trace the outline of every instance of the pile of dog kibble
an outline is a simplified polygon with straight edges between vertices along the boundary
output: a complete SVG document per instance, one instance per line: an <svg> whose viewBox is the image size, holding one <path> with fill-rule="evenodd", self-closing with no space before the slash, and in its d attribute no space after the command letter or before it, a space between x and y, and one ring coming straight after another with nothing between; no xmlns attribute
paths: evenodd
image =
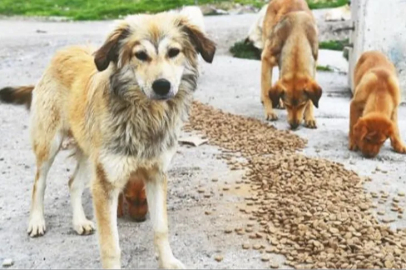
<svg viewBox="0 0 406 270"><path fill-rule="evenodd" d="M379 223L372 214L373 205L370 195L365 193L363 187L364 180L353 172L345 169L343 165L325 160L306 157L294 152L305 147L306 141L287 131L278 130L271 126L258 120L229 114L200 103L194 102L186 130L196 130L202 133L209 139L209 143L225 150L221 155L233 169L242 169L246 171L243 181L249 181L252 194L245 198L245 206L239 210L246 214L251 223L245 228L228 229L226 233L248 236L250 243L243 243L242 248L259 250L262 254L262 261L269 261L268 253L282 254L287 258L285 264L298 269L317 268L345 268L349 269L370 268L406 268L406 229L391 230L388 225ZM246 160L242 162L231 157L237 153ZM394 201L393 208L401 213L403 211ZM277 268L282 266L270 262L270 267Z"/></svg>

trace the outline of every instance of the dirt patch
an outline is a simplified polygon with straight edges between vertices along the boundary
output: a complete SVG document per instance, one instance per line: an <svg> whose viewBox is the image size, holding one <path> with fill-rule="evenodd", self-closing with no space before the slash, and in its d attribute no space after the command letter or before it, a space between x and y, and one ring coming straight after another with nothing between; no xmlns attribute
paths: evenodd
<svg viewBox="0 0 406 270"><path fill-rule="evenodd" d="M371 200L371 195L364 192L363 184L365 180L352 171L346 170L343 165L325 160L305 157L294 152L304 147L306 142L299 137L287 131L278 130L261 121L229 114L200 103L194 103L187 130L193 129L201 132L208 138L210 143L226 150L221 155L233 170L246 168L246 173L239 182L250 185L250 195L245 196L246 202L239 210L251 221L246 228L227 228L225 233L235 233L243 238L242 249L256 249L264 255L260 259L266 263L269 259L267 253L280 254L286 256L285 264L299 269L328 268L345 268L349 269L366 268L406 268L406 230L392 230L386 225L380 224L371 212L376 207ZM270 267L275 268L281 267L271 262ZM398 207L394 207L394 211L404 212Z"/></svg>

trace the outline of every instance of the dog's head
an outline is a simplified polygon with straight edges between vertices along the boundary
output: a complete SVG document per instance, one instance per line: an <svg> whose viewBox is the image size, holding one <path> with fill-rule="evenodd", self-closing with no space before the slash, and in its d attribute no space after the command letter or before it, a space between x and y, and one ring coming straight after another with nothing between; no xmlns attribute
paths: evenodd
<svg viewBox="0 0 406 270"><path fill-rule="evenodd" d="M379 153L380 149L386 140L394 135L394 126L392 121L386 117L377 114L373 114L365 117L360 118L353 128L353 132L356 144L361 151L365 157L372 158L376 156Z"/></svg>
<svg viewBox="0 0 406 270"><path fill-rule="evenodd" d="M137 221L144 221L146 217L148 210L148 205L146 196L144 183L141 181L129 181L125 188L124 193L125 199L127 203L128 207L128 213L131 218Z"/></svg>
<svg viewBox="0 0 406 270"><path fill-rule="evenodd" d="M134 15L118 22L100 49L96 51L94 60L98 71L104 71L110 67L112 74L110 80L111 87L114 92L124 98L130 98L134 95L134 91L142 91L149 99L158 100L167 100L176 95L183 81L187 81L194 91L197 74L197 54L200 54L205 61L211 63L215 52L215 44L201 30L198 26L193 24L183 15L172 13L161 13L154 15Z"/></svg>
<svg viewBox="0 0 406 270"><path fill-rule="evenodd" d="M307 78L299 79L298 78L286 78L282 78L276 82L269 92L269 95L274 108L279 104L279 101L281 98L288 112L288 122L292 129L296 129L302 122L304 110L309 100L311 100L315 107L318 108L320 98L322 94L322 90L320 86L311 78Z"/></svg>

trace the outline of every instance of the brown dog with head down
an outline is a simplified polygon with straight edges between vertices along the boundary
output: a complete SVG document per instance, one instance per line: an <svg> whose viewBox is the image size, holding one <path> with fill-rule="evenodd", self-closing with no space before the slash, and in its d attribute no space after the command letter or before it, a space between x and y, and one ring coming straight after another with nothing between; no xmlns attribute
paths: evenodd
<svg viewBox="0 0 406 270"><path fill-rule="evenodd" d="M269 4L264 23L263 32L264 48L261 59L262 64L261 79L261 99L264 107L267 120L277 120L277 116L272 109L279 104L281 99L288 112L288 121L292 129L296 129L301 123L304 117L305 125L309 128L316 128L316 122L313 113L313 105L317 107L320 98L322 94L322 90L315 80L316 70L316 63L318 55L318 40L317 36L318 32L315 20L305 0L273 0ZM276 84L272 87L272 70L274 66L278 66L280 71L279 78Z"/></svg>
<svg viewBox="0 0 406 270"><path fill-rule="evenodd" d="M146 195L145 190L145 184L139 179L131 177L128 182L123 191L119 194L118 202L117 217L122 218L126 216L137 222L141 222L146 220L146 216L148 212L148 207ZM0 100L4 98L11 98L10 102L17 104L24 104L29 108L31 104L31 93L34 87L22 87L15 89L13 95L5 95L6 91L3 89L0 93ZM72 137L68 137L62 144L61 149L65 150L70 149L74 149L78 146L75 141ZM17 97L24 98L21 100L17 99ZM74 181L73 177L69 180ZM28 100L24 100L25 97Z"/></svg>
<svg viewBox="0 0 406 270"><path fill-rule="evenodd" d="M354 96L351 102L350 109L349 149L355 151L359 149L365 157L375 157L379 152L381 147L389 137L393 148L397 153L406 153L406 147L403 143L400 138L397 120L397 110L400 103L400 90L395 68L385 55L377 51L371 51L363 54L356 65L354 77L355 89Z"/></svg>
<svg viewBox="0 0 406 270"><path fill-rule="evenodd" d="M123 191L119 196L118 202L117 217L123 217L126 213L132 219L138 222L146 221L146 216L148 212L148 207L146 195L145 190L145 186L141 179L131 178L127 184Z"/></svg>

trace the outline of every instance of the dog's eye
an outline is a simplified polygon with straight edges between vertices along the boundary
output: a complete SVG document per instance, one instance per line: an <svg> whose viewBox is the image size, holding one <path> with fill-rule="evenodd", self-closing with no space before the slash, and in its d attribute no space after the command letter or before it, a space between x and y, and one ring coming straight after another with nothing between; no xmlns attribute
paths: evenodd
<svg viewBox="0 0 406 270"><path fill-rule="evenodd" d="M173 48L168 51L168 56L171 58L173 58L177 56L180 52L180 50L176 48Z"/></svg>
<svg viewBox="0 0 406 270"><path fill-rule="evenodd" d="M138 59L142 61L146 61L148 58L148 54L147 56L146 52L142 51L138 52L136 52L135 55Z"/></svg>

